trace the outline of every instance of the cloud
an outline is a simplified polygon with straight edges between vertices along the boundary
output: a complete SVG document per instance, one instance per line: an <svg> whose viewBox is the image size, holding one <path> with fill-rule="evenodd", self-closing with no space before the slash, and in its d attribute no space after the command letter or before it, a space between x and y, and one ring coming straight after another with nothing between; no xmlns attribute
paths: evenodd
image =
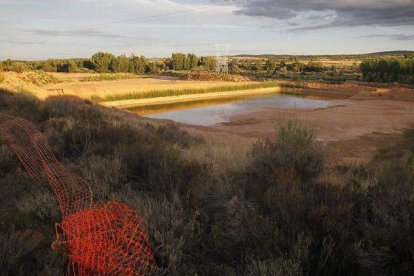
<svg viewBox="0 0 414 276"><path fill-rule="evenodd" d="M338 27L367 26L371 26L375 25L380 26L409 26L414 25L414 0L341 0L336 1L318 0L224 0L211 0L215 2L224 2L236 4L240 7L235 13L255 17L259 17L280 19L284 20L297 18L298 14L309 12L318 12L335 13L333 20L316 25L300 28L302 30L316 29Z"/></svg>
<svg viewBox="0 0 414 276"><path fill-rule="evenodd" d="M33 35L50 36L55 37L60 36L67 37L71 36L84 37L92 37L105 38L124 39L142 40L146 39L142 37L127 36L119 34L106 33L96 30L92 29L76 30L65 31L57 30L35 29L27 29L23 32L29 33Z"/></svg>
<svg viewBox="0 0 414 276"><path fill-rule="evenodd" d="M377 34L373 34L371 35L359 36L356 38L384 38L382 37L389 38L394 40L405 41L414 41L414 33L413 35L409 34L393 34L387 35Z"/></svg>
<svg viewBox="0 0 414 276"><path fill-rule="evenodd" d="M39 45L47 43L44 41L26 41L10 40L0 40L0 43L4 43L16 45Z"/></svg>

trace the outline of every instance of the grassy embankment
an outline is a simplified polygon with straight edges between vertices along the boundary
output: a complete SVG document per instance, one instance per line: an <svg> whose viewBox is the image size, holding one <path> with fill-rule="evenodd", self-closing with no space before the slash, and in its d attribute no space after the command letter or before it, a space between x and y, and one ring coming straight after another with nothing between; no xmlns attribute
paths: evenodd
<svg viewBox="0 0 414 276"><path fill-rule="evenodd" d="M213 98L217 97L218 98L232 97L241 95L245 95L263 93L270 93L275 91L280 86L275 82L260 82L262 83L257 83L238 85L230 85L196 89L176 89L156 90L143 93L144 92L134 92L116 95L110 95L102 98L94 96L93 101L97 103L102 103L108 106L116 106L127 107L141 105L145 105L162 104L170 102L180 102L198 100Z"/></svg>

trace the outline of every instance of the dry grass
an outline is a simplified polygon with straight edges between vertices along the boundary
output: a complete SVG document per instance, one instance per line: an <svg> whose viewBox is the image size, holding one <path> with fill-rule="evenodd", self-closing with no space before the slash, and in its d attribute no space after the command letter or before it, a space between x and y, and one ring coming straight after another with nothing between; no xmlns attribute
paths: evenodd
<svg viewBox="0 0 414 276"><path fill-rule="evenodd" d="M61 95L66 95L75 96L86 99L91 99L96 96L104 98L110 95L114 96L132 93L143 93L166 90L178 90L211 89L226 86L242 86L259 82L243 81L245 82L217 81L192 81L180 80L176 77L155 77L139 76L121 73L117 74L78 73L48 73L32 71L19 74L12 72L4 72L2 81L0 84L1 88L16 92L20 89L31 91L38 97L42 99L52 96Z"/></svg>
<svg viewBox="0 0 414 276"><path fill-rule="evenodd" d="M71 95L86 99L90 99L93 97L99 97L103 98L109 96L114 96L132 93L145 93L154 91L169 90L202 89L209 89L224 86L233 86L251 84L256 82L240 82L236 83L232 82L216 81L187 81L169 77L138 77L130 79L121 79L114 81L105 80L99 81L90 81L86 82L81 80L86 78L93 79L100 78L98 74L61 74L55 73L52 75L63 82L60 83L47 85L46 89L63 89L65 95ZM44 98L53 95L51 92L46 91L39 97Z"/></svg>
<svg viewBox="0 0 414 276"><path fill-rule="evenodd" d="M2 80L0 83L0 88L10 91L13 91L17 93L21 93L22 91L29 92L37 96L42 90L41 85L50 81L49 77L46 73L32 72L17 73L13 72L3 72Z"/></svg>
<svg viewBox="0 0 414 276"><path fill-rule="evenodd" d="M127 79L136 79L137 77L136 75L129 73L119 73L115 74L97 74L93 76L82 77L78 79L83 82L87 82L106 81L117 81Z"/></svg>
<svg viewBox="0 0 414 276"><path fill-rule="evenodd" d="M184 155L190 160L195 160L203 164L211 165L213 171L217 176L223 173L227 170L235 171L246 166L248 159L247 160L248 153L251 149L252 143L257 140L253 138L241 138L240 136L227 133L220 133L220 135L213 133L203 132L201 137L205 138L205 143L203 143L191 146L188 150L184 151ZM186 131L193 135L200 135L200 132L191 127L187 127Z"/></svg>

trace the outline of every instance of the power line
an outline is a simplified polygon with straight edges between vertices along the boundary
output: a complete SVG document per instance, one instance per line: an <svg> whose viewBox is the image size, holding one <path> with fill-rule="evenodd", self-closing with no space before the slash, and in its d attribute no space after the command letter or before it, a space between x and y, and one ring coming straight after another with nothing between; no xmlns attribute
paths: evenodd
<svg viewBox="0 0 414 276"><path fill-rule="evenodd" d="M126 23L144 23L148 21L148 20L160 18L165 17L173 18L177 17L181 17L183 15L188 14L199 11L203 10L207 7L203 7L191 9L192 10L186 10L174 12L169 12L160 14L144 16L126 19L120 20L116 20L104 23L93 24L88 26L80 26L76 28L83 29L89 29L99 27L104 27L109 26Z"/></svg>

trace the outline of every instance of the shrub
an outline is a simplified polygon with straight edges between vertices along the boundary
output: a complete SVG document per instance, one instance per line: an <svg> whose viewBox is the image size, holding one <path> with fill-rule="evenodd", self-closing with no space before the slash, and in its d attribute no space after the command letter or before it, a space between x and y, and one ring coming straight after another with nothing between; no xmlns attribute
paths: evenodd
<svg viewBox="0 0 414 276"><path fill-rule="evenodd" d="M292 260L287 260L281 257L282 258L277 258L268 260L260 261L253 259L249 261L245 274L255 276L267 275L282 276L297 276L302 275L301 269L299 264Z"/></svg>
<svg viewBox="0 0 414 276"><path fill-rule="evenodd" d="M308 64L304 65L302 71L305 72L323 72L325 69L322 63L320 62L309 62Z"/></svg>
<svg viewBox="0 0 414 276"><path fill-rule="evenodd" d="M75 61L71 60L69 60L67 66L67 72L70 73L74 73L79 72L79 70L78 66Z"/></svg>
<svg viewBox="0 0 414 276"><path fill-rule="evenodd" d="M30 214L37 217L43 221L47 221L52 223L60 220L60 214L58 205L55 199L53 194L48 189L42 188L32 192L22 195L21 199L17 205L18 209L23 213Z"/></svg>
<svg viewBox="0 0 414 276"><path fill-rule="evenodd" d="M141 196L138 194L132 198L128 199L129 203L138 210L140 211L146 223L149 236L153 243L155 257L161 268L160 274L176 275L192 273L195 274L197 270L197 266L194 262L194 251L192 251L197 238L197 218L198 214L189 210L187 204L179 194L173 192L168 198L162 197L156 199L146 196Z"/></svg>
<svg viewBox="0 0 414 276"><path fill-rule="evenodd" d="M203 169L201 165L197 163L183 159L179 151L163 143L157 138L149 144L136 142L132 144L121 144L117 147L115 155L121 159L126 169L128 179L134 183L133 188L138 190L152 192L160 194L168 194L172 191L176 191L183 193L189 190L193 183L200 180L199 178Z"/></svg>
<svg viewBox="0 0 414 276"><path fill-rule="evenodd" d="M85 160L81 160L80 165L81 170L85 180L90 184L96 198L100 200L108 200L111 193L117 191L121 191L127 188L125 168L120 159L112 156L109 157L93 156Z"/></svg>
<svg viewBox="0 0 414 276"><path fill-rule="evenodd" d="M169 143L176 144L180 145L182 147L187 148L191 145L198 144L204 142L204 141L203 137L199 136L193 136L191 135L187 132L181 129L174 124L169 124L165 126L161 126L157 129L157 133L161 139L162 140Z"/></svg>
<svg viewBox="0 0 414 276"><path fill-rule="evenodd" d="M42 70L45 72L56 72L57 70L57 68L52 65L50 61L45 61L47 62L44 62L42 66Z"/></svg>
<svg viewBox="0 0 414 276"><path fill-rule="evenodd" d="M253 159L251 168L255 175L260 178L267 179L272 178L278 175L289 174L293 177L303 180L314 178L319 175L323 168L324 164L324 151L322 145L316 141L315 133L312 129L298 125L290 121L287 125L281 126L278 132L278 138L276 142L269 141L269 139L257 142L253 147L252 154Z"/></svg>
<svg viewBox="0 0 414 276"><path fill-rule="evenodd" d="M12 71L19 73L24 73L22 72L27 71L27 67L25 63L21 62L14 62L12 65Z"/></svg>

